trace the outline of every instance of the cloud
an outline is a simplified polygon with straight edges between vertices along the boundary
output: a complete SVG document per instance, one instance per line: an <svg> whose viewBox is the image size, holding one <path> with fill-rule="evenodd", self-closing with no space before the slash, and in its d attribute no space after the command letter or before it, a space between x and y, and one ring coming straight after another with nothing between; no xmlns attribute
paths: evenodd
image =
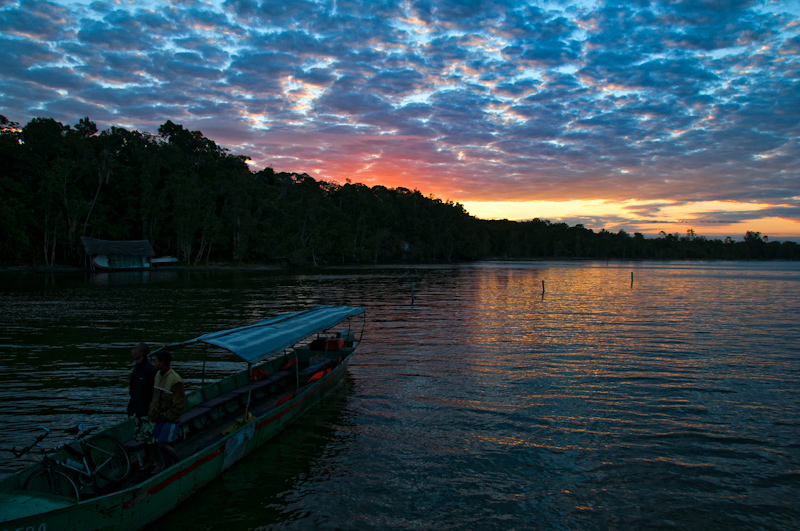
<svg viewBox="0 0 800 531"><path fill-rule="evenodd" d="M24 0L17 3L7 3L0 12L0 25L4 34L51 41L55 41L68 37L70 30L70 18L68 9L54 3L44 1L40 2L33 0Z"/></svg>
<svg viewBox="0 0 800 531"><path fill-rule="evenodd" d="M29 1L0 3L0 113L21 123L38 116L51 116L70 125L87 114L102 127L125 124L153 132L167 119L199 130L218 143L279 170L307 172L341 183L348 179L414 188L450 199L498 201L596 199L658 203L705 201L755 202L774 206L757 209L761 214L796 220L800 184L800 14L782 6L749 1L605 2L559 1L532 6L517 0L310 1L282 2L228 0L222 3L54 3Z"/></svg>

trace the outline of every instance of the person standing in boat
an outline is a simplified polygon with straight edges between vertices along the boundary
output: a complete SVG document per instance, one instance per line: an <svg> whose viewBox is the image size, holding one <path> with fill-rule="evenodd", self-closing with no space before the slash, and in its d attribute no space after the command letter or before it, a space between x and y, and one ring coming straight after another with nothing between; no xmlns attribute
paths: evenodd
<svg viewBox="0 0 800 531"><path fill-rule="evenodd" d="M130 398L127 408L127 416L136 418L137 439L142 440L140 435L142 419L148 417L152 399L156 369L154 365L147 359L150 351L147 343L140 342L135 344L131 351L131 355L134 365L130 378L129 394Z"/></svg>
<svg viewBox="0 0 800 531"><path fill-rule="evenodd" d="M177 440L180 417L186 403L186 398L183 380L171 367L171 354L167 351L160 351L155 354L155 367L157 371L155 376L153 395L149 410L149 419L152 426L152 435L149 439L149 456L152 460L151 471L157 473L164 468L164 454L174 453L168 444Z"/></svg>

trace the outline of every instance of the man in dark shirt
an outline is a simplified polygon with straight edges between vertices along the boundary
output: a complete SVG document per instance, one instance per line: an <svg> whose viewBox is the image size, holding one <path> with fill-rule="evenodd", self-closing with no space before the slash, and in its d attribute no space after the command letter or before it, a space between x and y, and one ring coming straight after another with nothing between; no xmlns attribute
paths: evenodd
<svg viewBox="0 0 800 531"><path fill-rule="evenodd" d="M152 399L156 369L154 365L148 360L149 346L145 343L137 343L133 348L131 352L131 357L134 362L134 367L130 379L130 400L127 409L128 416L135 416L137 419L137 428L141 418L148 416L150 406Z"/></svg>

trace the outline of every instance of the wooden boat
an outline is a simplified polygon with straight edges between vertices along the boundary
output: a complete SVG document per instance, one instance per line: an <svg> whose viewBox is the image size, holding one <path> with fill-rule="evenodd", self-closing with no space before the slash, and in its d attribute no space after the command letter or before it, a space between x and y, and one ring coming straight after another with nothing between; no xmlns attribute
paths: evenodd
<svg viewBox="0 0 800 531"><path fill-rule="evenodd" d="M144 449L134 440L135 420L129 419L95 435L109 435L128 446L134 472L120 484L112 484L99 478L93 488L84 487L79 499L25 490L26 479L41 468L43 464L34 464L0 481L0 530L60 530L139 529L159 518L248 454L261 446L325 397L342 382L352 353L358 345L362 333L352 329L352 318L363 313L363 309L344 306L320 306L315 308L271 318L248 326L207 334L188 341L162 347L172 351L194 344L235 355L247 364L246 369L187 394L187 404L180 421L181 439L172 445L178 461L154 476L137 467ZM59 461L66 458L65 449L50 455ZM177 352L172 359L181 359Z"/></svg>

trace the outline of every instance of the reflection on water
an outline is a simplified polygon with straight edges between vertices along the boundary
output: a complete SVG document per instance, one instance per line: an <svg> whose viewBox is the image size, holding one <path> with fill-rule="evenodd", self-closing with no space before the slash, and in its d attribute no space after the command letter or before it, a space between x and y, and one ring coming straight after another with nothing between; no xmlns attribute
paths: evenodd
<svg viewBox="0 0 800 531"><path fill-rule="evenodd" d="M307 273L154 271L143 274L16 276L0 278L0 440L3 446L25 443L31 426L115 422L125 407L130 344L144 339L157 345L319 304L344 304L368 308L365 340L351 363L349 388L291 428L270 448L253 456L155 527L160 529L182 524L195 528L448 529L547 529L670 528L783 529L800 527L800 514L794 503L800 492L800 377L799 265L782 263L506 263L453 266L346 268ZM176 369L193 385L199 385L202 358L176 360ZM217 357L206 364L212 374L221 375L239 367Z"/></svg>

